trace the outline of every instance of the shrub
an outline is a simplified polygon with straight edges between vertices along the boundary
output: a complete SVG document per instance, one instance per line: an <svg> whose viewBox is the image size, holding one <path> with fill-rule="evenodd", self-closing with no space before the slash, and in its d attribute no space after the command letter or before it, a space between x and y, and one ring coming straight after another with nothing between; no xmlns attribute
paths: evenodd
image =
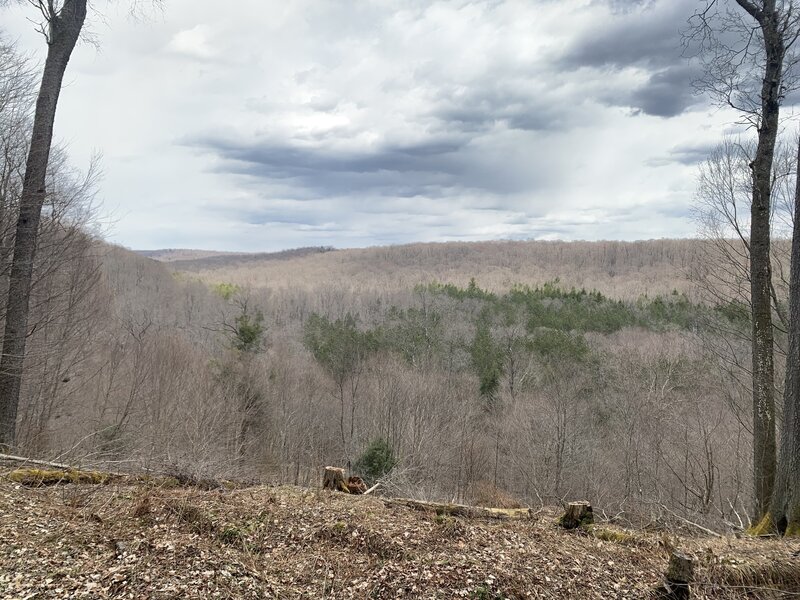
<svg viewBox="0 0 800 600"><path fill-rule="evenodd" d="M354 464L354 471L356 472L371 485L377 480L390 472L396 464L393 450L388 441L383 438L377 438L370 443Z"/></svg>

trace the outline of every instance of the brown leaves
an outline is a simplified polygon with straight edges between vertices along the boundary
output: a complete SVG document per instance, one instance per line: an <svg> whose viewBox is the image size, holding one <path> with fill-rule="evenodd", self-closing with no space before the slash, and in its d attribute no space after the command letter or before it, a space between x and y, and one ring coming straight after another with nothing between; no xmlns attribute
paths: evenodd
<svg viewBox="0 0 800 600"><path fill-rule="evenodd" d="M386 506L376 498L314 492L297 488L257 488L208 492L196 489L154 489L141 486L92 486L93 493L77 504L57 488L32 489L3 482L0 493L0 598L387 598L583 599L642 598L661 582L668 558L656 535L637 533L637 544L619 543L613 534L598 538L586 533L566 532L557 527L557 511L545 511L539 520L501 521L432 515L403 506ZM744 597L745 591L728 590L722 597L720 585L731 584L730 568L739 573L780 556L788 566L797 547L784 542L676 538L675 543L699 557L697 598Z"/></svg>

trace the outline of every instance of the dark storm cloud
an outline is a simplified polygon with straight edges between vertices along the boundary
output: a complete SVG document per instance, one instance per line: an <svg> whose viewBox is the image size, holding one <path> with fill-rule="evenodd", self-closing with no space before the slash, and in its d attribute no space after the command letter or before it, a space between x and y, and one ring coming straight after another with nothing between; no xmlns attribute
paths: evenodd
<svg viewBox="0 0 800 600"><path fill-rule="evenodd" d="M681 114L691 107L701 102L701 98L696 95L691 83L696 76L696 71L688 65L680 65L659 71L651 75L647 83L632 93L630 100L630 105L648 115L664 117L673 117Z"/></svg>
<svg viewBox="0 0 800 600"><path fill-rule="evenodd" d="M286 142L252 142L205 138L190 144L209 151L224 160L220 171L247 175L260 179L285 181L294 187L309 191L316 195L333 195L369 192L385 195L400 195L413 196L421 193L432 194L440 187L454 184L463 173L464 167L453 155L463 147L463 142L452 140L438 140L403 146L386 147L370 152L353 152L317 147L303 147ZM410 178L415 183L409 186Z"/></svg>
<svg viewBox="0 0 800 600"><path fill-rule="evenodd" d="M225 139L210 136L187 141L188 145L210 153L223 160L218 171L248 176L261 180L282 181L301 191L297 196L319 197L332 195L371 194L391 197L410 198L421 196L434 198L452 194L453 190L477 190L500 194L513 193L530 188L530 177L519 177L512 165L505 166L500 158L487 156L470 146L470 139L457 133L441 137L431 136L426 140L410 144L387 144L357 151L349 151L331 147L304 147L290 141L252 141Z"/></svg>
<svg viewBox="0 0 800 600"><path fill-rule="evenodd" d="M635 116L639 114L668 118L679 116L694 107L703 104L704 99L695 93L692 82L697 73L695 68L689 65L684 64L656 71L649 75L646 81L637 87L613 87L597 95L597 99L606 105L630 108Z"/></svg>
<svg viewBox="0 0 800 600"><path fill-rule="evenodd" d="M575 37L573 44L562 56L560 63L564 68L575 69L586 68L600 71L610 69L618 72L631 67L649 72L647 83L634 90L614 90L606 96L610 104L631 107L637 113L662 117L673 117L681 114L702 101L694 92L692 83L699 75L697 70L682 53L681 31L686 28L688 19L697 8L696 0L649 0L645 1L605 1L616 15L601 27L596 27Z"/></svg>
<svg viewBox="0 0 800 600"><path fill-rule="evenodd" d="M442 90L437 99L431 115L447 124L449 128L456 128L464 132L476 132L485 131L499 124L509 128L525 131L564 131L573 125L578 119L580 113L571 105L556 100L554 96L558 91L557 86L552 85L546 90L531 89L530 80L515 78L508 81L498 80L495 74L489 72L483 80L476 81L465 91Z"/></svg>
<svg viewBox="0 0 800 600"><path fill-rule="evenodd" d="M609 67L622 68L630 66L645 66L664 68L677 64L681 59L681 32L698 5L696 0L661 0L657 2L634 2L632 6L628 3L616 2L611 4L628 7L613 18L577 35L559 62L565 67Z"/></svg>

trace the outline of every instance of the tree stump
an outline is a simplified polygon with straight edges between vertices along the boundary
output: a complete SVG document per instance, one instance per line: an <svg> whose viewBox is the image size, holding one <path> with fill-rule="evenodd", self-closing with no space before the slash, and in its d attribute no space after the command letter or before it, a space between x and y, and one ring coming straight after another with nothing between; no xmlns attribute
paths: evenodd
<svg viewBox="0 0 800 600"><path fill-rule="evenodd" d="M567 507L565 514L560 518L560 525L566 529L573 529L587 525L593 524L593 511L589 502L583 501L578 502L571 502Z"/></svg>
<svg viewBox="0 0 800 600"><path fill-rule="evenodd" d="M367 490L366 484L361 477L356 476L352 476L348 478L347 483L348 491L352 494L364 494Z"/></svg>
<svg viewBox="0 0 800 600"><path fill-rule="evenodd" d="M687 555L675 550L671 555L666 577L666 583L665 587L669 598L677 600L688 600L690 597L690 585L693 580L694 575L693 568L693 559Z"/></svg>
<svg viewBox="0 0 800 600"><path fill-rule="evenodd" d="M341 468L326 466L324 471L323 482L323 489L327 489L344 492L345 493L351 493L345 478L345 470Z"/></svg>

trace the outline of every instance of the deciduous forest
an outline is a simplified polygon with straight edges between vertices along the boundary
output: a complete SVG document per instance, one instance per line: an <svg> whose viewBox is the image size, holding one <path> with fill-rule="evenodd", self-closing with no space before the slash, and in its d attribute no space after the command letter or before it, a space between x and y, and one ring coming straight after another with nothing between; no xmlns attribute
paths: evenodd
<svg viewBox="0 0 800 600"><path fill-rule="evenodd" d="M686 14L680 40L693 92L735 122L693 164L692 238L551 242L553 234L490 240L401 243L345 248L319 243L267 253L185 248L137 250L110 242L101 205L103 162L98 156L80 167L57 134L56 111L73 50L94 37L83 24L98 8L85 0L31 1L25 5L47 51L40 63L0 30L0 536L0 593L15 597L171 597L328 597L611 598L690 598L795 597L800 586L800 276L800 146L796 123L800 5L790 0L704 0ZM409 145L388 144L388 157L323 161L310 141L277 159L267 150L229 149L233 159L210 161L209 172L231 162L251 186L258 162L281 193L316 169L331 168L333 189L345 170L378 177L396 160L405 186L445 144L429 144L418 164ZM657 2L610 3L609 14L621 19L645 12ZM669 117L629 105L618 118ZM308 159L296 173L286 166L304 150ZM661 66L647 81L662 84L670 70ZM503 114L488 121L512 129L513 118ZM298 228L323 233L334 227L322 222ZM422 197L411 185L398 205ZM23 3L0 0L0 14ZM31 556L32 581L19 574Z"/></svg>
<svg viewBox="0 0 800 600"><path fill-rule="evenodd" d="M488 504L515 502L550 504L578 496L641 523L678 514L718 525L746 526L750 511L747 379L731 367L720 347L746 363L748 308L733 298L723 305L702 302L690 281L696 259L707 245L699 241L656 242L436 244L357 251L310 250L295 257L227 258L219 267L204 259L160 262L102 244L87 245L84 259L98 278L81 301L80 320L52 319L30 341L40 357L25 388L19 426L20 445L31 454L84 457L134 467L156 466L196 476L251 477L309 485L318 480L321 464L348 464L369 480L382 479L396 494ZM74 333L52 346L65 326ZM84 306L107 306L87 316ZM266 272L276 286L259 282Z"/></svg>

